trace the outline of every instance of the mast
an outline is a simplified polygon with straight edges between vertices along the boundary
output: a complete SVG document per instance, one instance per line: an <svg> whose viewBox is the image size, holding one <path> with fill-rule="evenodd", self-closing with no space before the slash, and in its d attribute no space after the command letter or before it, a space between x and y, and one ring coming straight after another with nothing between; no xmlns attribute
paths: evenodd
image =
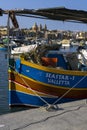
<svg viewBox="0 0 87 130"><path fill-rule="evenodd" d="M10 41L10 34L9 36L10 32L9 34L10 30L10 12L8 10L8 14L7 27L7 38L8 38L7 42L8 46L7 44L8 48L8 61L10 57L10 45L9 47Z"/></svg>

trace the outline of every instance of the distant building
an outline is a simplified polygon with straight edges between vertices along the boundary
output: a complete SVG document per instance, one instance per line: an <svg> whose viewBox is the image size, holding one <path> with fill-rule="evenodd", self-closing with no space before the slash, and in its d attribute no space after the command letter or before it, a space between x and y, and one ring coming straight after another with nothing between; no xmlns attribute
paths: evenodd
<svg viewBox="0 0 87 130"><path fill-rule="evenodd" d="M47 25L45 23L44 27L44 31L47 31Z"/></svg>
<svg viewBox="0 0 87 130"><path fill-rule="evenodd" d="M32 27L32 31L37 32L38 31L38 27L36 23L36 21Z"/></svg>
<svg viewBox="0 0 87 130"><path fill-rule="evenodd" d="M48 30L47 26L45 23L43 27L42 24L38 25L37 25L36 21L34 24L30 29L26 28L20 29L10 28L10 29L9 33L11 37L18 37L22 38L25 37L26 39L33 40L37 38L44 38L49 40L50 39L62 39L60 40L65 39L80 39L80 40L82 39L87 40L87 32L77 31L79 32L74 31L76 32L68 30L67 31L61 30L63 31L59 30ZM0 37L7 37L8 29L7 31L7 26L0 26Z"/></svg>
<svg viewBox="0 0 87 130"><path fill-rule="evenodd" d="M6 36L7 34L7 26L0 26L0 36Z"/></svg>
<svg viewBox="0 0 87 130"><path fill-rule="evenodd" d="M43 28L41 23L39 26L38 26L36 22L35 22L33 26L32 27L32 31L36 31L34 32L41 31L47 31L47 25L45 24Z"/></svg>
<svg viewBox="0 0 87 130"><path fill-rule="evenodd" d="M40 24L39 29L39 31L42 31L42 24Z"/></svg>
<svg viewBox="0 0 87 130"><path fill-rule="evenodd" d="M77 32L76 37L76 39L81 40L85 40L86 38L86 32Z"/></svg>

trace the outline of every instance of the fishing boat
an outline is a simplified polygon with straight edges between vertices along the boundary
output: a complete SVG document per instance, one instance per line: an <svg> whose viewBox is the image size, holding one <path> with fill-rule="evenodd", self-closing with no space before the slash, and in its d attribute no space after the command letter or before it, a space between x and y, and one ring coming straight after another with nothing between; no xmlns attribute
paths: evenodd
<svg viewBox="0 0 87 130"><path fill-rule="evenodd" d="M9 105L12 106L16 106L21 105L37 107L44 106L56 105L56 104L65 102L69 101L73 101L87 98L87 65L85 64L86 65L81 64L81 63L78 57L78 53L77 52L73 52L69 51L67 54L66 50L61 50L61 47L55 47L53 48L50 44L50 48L49 46L42 47L40 44L40 46L35 49L37 50L34 50L34 53L24 54L18 59L10 59L9 70ZM44 9L30 10L26 9L10 11L5 11L5 14L11 13L10 17L14 11L16 15L20 15L25 16L25 14L34 15L35 18L49 19L53 20L72 21L77 21L85 23L87 23L87 12L85 11L67 9L62 7L60 8L52 8Z"/></svg>
<svg viewBox="0 0 87 130"><path fill-rule="evenodd" d="M87 67L85 66L79 67L80 62L79 61L77 52L70 52L66 53L62 51L62 52L59 50L50 50L44 55L38 54L38 59L37 57L30 58L30 54L26 56L22 55L22 57L21 58L16 60L15 63L15 69L11 69L10 67L9 74L9 89L10 101L10 105L28 105L38 107L51 104L56 105L54 104L62 103L67 101L71 101L76 100L87 98L87 87L86 83L87 79ZM64 58L68 57L67 58L67 59ZM36 56L37 56L37 54L35 55Z"/></svg>
<svg viewBox="0 0 87 130"><path fill-rule="evenodd" d="M25 45L18 47L16 47L11 50L11 54L14 55L20 55L20 54L28 52L36 47L38 45L32 44L30 45Z"/></svg>

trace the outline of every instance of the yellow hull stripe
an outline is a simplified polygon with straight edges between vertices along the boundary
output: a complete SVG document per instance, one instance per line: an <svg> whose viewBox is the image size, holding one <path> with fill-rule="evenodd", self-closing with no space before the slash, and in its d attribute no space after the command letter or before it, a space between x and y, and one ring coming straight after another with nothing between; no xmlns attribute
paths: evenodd
<svg viewBox="0 0 87 130"><path fill-rule="evenodd" d="M12 91L18 91L18 92L21 92L26 94L35 95L35 96L57 97L57 96L49 95L41 92L37 92L38 91L32 90L31 88L26 88L25 86L22 85L15 82L13 82L9 80L9 89L11 91L12 90ZM14 84L15 84L15 85ZM15 86L15 87L14 87Z"/></svg>
<svg viewBox="0 0 87 130"><path fill-rule="evenodd" d="M27 79L28 81L28 79L35 83L36 84L47 86L49 86L51 88L56 89L54 88L61 89L66 90L66 91L72 88L66 87L58 86L44 83L34 80L30 78L19 73L18 72L9 70L9 73L11 73L11 72L15 74L16 75L17 74L21 77L19 78ZM87 92L87 88L73 88L73 90L79 90L77 91L82 90L86 90Z"/></svg>
<svg viewBox="0 0 87 130"><path fill-rule="evenodd" d="M79 76L83 76L87 75L87 72L86 71L82 72L82 71L68 70L59 69L55 68L51 68L40 65L33 63L32 63L28 61L23 60L25 59L21 59L21 63L28 66L41 70L54 73L63 74L75 75Z"/></svg>

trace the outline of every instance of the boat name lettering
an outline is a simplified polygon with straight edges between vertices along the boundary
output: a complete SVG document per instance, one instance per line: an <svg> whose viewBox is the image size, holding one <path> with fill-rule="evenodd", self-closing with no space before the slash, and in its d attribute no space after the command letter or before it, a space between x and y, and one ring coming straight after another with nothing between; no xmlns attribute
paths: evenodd
<svg viewBox="0 0 87 130"><path fill-rule="evenodd" d="M69 81L60 80L48 79L48 83L54 84L57 85L70 85Z"/></svg>
<svg viewBox="0 0 87 130"><path fill-rule="evenodd" d="M73 80L74 80L75 76L62 75L58 74L46 73L46 77L48 81L48 83L56 84L57 86L57 84L60 85L70 85L70 81Z"/></svg>

